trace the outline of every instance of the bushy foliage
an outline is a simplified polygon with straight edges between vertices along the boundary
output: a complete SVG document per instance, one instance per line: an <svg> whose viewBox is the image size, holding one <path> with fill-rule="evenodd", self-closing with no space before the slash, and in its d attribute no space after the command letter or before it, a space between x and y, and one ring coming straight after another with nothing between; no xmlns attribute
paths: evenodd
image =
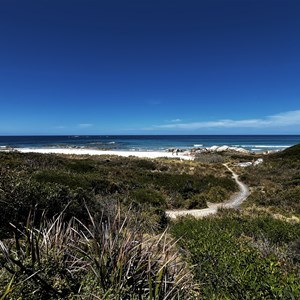
<svg viewBox="0 0 300 300"><path fill-rule="evenodd" d="M258 190L253 193L249 198L249 203L254 203L260 206L267 208L271 207L275 208L275 211L281 211L288 212L293 214L300 215L300 186L290 187L287 189L283 189L278 187L277 189L272 189L265 191Z"/></svg>
<svg viewBox="0 0 300 300"><path fill-rule="evenodd" d="M177 238L181 238L179 242L180 246L189 252L188 258L191 264L195 265L194 272L199 284L202 288L203 299L296 299L300 297L299 274L300 266L296 263L295 255L286 249L298 242L300 231L300 224L290 224L265 215L256 217L243 216L235 212L225 211L217 217L200 220L185 218L173 224L172 231Z"/></svg>
<svg viewBox="0 0 300 300"><path fill-rule="evenodd" d="M264 157L264 163L255 167L244 168L241 179L247 182L252 187L253 191L246 204L253 205L253 204L267 208L273 211L288 215L293 214L300 214L300 165L298 157L299 155L299 145L297 145L280 152Z"/></svg>
<svg viewBox="0 0 300 300"><path fill-rule="evenodd" d="M215 163L224 163L225 161L225 157L219 154L205 153L195 154L195 159L196 161L208 164Z"/></svg>
<svg viewBox="0 0 300 300"><path fill-rule="evenodd" d="M274 154L270 155L271 158L275 159L279 160L277 159L290 160L288 159L295 161L295 160L298 161L300 160L300 144L297 144L282 151Z"/></svg>
<svg viewBox="0 0 300 300"><path fill-rule="evenodd" d="M65 209L65 216L68 220L73 216L79 217L83 220L87 220L88 216L85 210L82 209L86 203L96 212L101 208L100 204L92 194L87 192L80 188L73 190L70 189L66 186L58 184L43 184L14 173L0 173L1 178L0 185L0 191L1 214L2 220L0 228L0 237L6 237L11 235L9 223L17 224L24 224L30 211L35 211L37 221L39 221L44 211L47 217L52 217L59 214Z"/></svg>
<svg viewBox="0 0 300 300"><path fill-rule="evenodd" d="M137 209L142 212L140 215L142 223L153 229L161 229L166 226L167 221L164 209L173 207L198 208L206 207L206 201L213 201L211 196L213 189L224 191L219 200L225 200L236 188L235 183L225 171L223 167L218 165L213 166L212 170L198 163L161 160L154 161L145 159L112 157L78 157L74 158L52 155L9 153L0 153L0 200L2 207L2 222L0 228L0 236L6 237L12 234L9 223L24 225L29 211L35 209L37 221L41 216L44 210L48 219L58 214L66 207L65 213L66 221L74 216L83 220L89 219L84 209L85 202L97 215L103 207L102 203L106 201L119 201L126 207L133 205L132 209ZM213 175L216 170L218 176Z"/></svg>
<svg viewBox="0 0 300 300"><path fill-rule="evenodd" d="M156 207L160 207L165 208L166 202L163 196L158 192L154 190L150 189L136 189L132 191L132 194L131 199L133 199L134 203L139 204L144 204Z"/></svg>

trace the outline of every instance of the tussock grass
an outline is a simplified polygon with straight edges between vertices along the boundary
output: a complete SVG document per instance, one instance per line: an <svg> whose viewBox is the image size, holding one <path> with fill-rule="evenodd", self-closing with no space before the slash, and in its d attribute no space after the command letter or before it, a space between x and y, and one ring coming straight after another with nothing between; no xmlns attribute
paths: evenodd
<svg viewBox="0 0 300 300"><path fill-rule="evenodd" d="M1 270L0 297L7 299L165 299L193 299L198 297L198 292L187 266L180 258L175 246L175 241L168 236L167 232L154 236L142 234L135 220L121 217L121 210L116 210L115 218L96 221L89 212L91 226L87 226L78 219L73 218L68 222L63 222L63 212L55 219L42 221L38 226L34 225L34 215L29 215L26 227L14 226L15 232L15 238L10 240L0 241L0 256Z"/></svg>

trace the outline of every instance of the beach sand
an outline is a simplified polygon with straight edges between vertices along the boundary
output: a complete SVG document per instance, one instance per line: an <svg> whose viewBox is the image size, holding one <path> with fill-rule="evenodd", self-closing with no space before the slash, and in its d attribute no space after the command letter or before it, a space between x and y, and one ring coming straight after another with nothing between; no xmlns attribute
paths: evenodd
<svg viewBox="0 0 300 300"><path fill-rule="evenodd" d="M75 149L53 148L20 148L15 150L19 152L24 153L32 153L55 154L78 155L114 155L126 157L133 156L143 158L157 158L161 157L174 158L178 158L184 160L193 160L194 156L181 153L176 154L172 154L172 152L154 151L119 151L105 150L83 149Z"/></svg>

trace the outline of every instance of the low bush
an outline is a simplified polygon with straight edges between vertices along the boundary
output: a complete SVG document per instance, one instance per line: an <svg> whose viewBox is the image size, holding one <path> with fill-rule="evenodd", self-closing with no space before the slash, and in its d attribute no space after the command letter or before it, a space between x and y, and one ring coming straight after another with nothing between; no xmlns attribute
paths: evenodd
<svg viewBox="0 0 300 300"><path fill-rule="evenodd" d="M218 154L205 153L195 154L195 160L198 162L207 163L205 164L218 163L216 164L224 163L225 161L225 159L222 155Z"/></svg>
<svg viewBox="0 0 300 300"><path fill-rule="evenodd" d="M151 189L136 189L131 192L131 198L135 203L140 204L147 204L150 206L165 208L166 206L166 202L164 198L161 193Z"/></svg>
<svg viewBox="0 0 300 300"><path fill-rule="evenodd" d="M187 199L185 203L185 207L189 209L200 209L206 207L207 207L207 200L204 193L200 193L202 194L197 194L192 196L191 198Z"/></svg>
<svg viewBox="0 0 300 300"><path fill-rule="evenodd" d="M265 215L254 217L245 216L232 211L225 211L218 216L199 220L191 218L184 218L174 223L172 227L172 233L176 238L180 238L179 245L186 251L190 264L195 266L194 271L195 277L202 288L202 299L298 299L300 295L299 276L300 265L296 262L297 258L295 251L300 232L300 224L290 224ZM291 246L293 251L288 250Z"/></svg>

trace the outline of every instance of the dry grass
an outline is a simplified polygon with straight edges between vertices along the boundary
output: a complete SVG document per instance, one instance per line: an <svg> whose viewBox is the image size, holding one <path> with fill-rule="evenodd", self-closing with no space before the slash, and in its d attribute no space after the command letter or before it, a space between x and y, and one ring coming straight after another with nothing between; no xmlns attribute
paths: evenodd
<svg viewBox="0 0 300 300"><path fill-rule="evenodd" d="M6 299L127 299L190 299L197 298L197 288L193 283L193 279L185 263L180 260L175 245L175 241L169 238L166 232L156 236L146 236L141 233L134 221L121 217L120 209L113 220L101 220L97 222L90 214L91 226L87 226L75 217L67 223L63 222L62 214L54 220L42 222L39 227L32 225L34 216L29 216L26 228L15 228L15 240L0 242L0 252L2 272L2 284L0 284L0 295Z"/></svg>

